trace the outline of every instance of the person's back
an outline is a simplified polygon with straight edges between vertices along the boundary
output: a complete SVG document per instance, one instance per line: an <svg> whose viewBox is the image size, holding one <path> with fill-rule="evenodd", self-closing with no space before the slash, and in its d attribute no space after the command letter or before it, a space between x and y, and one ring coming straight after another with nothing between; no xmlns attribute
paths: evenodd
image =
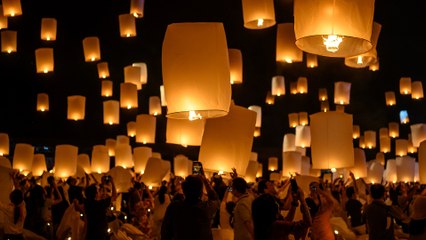
<svg viewBox="0 0 426 240"><path fill-rule="evenodd" d="M233 179L232 188L232 194L237 198L233 213L234 217L234 240L245 240L254 238L254 233L252 215L252 206L253 198L247 192L247 184L243 178L238 177Z"/></svg>
<svg viewBox="0 0 426 240"><path fill-rule="evenodd" d="M4 215L3 230L5 235L5 239L23 239L24 222L26 218L26 210L25 203L23 200L23 195L22 191L16 189L9 194L11 203L8 204L0 203L0 210Z"/></svg>
<svg viewBox="0 0 426 240"><path fill-rule="evenodd" d="M351 226L352 228L360 226L363 224L362 219L362 203L358 200L356 198L354 187L350 187L346 189L346 194L348 198L348 200L345 205L345 209L347 212L348 216L350 216L351 222Z"/></svg>

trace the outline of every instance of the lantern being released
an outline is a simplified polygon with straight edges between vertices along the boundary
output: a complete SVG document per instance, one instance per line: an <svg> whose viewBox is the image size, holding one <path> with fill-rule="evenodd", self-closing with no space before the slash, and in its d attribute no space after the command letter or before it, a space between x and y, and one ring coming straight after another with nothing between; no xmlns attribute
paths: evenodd
<svg viewBox="0 0 426 240"><path fill-rule="evenodd" d="M74 96L69 96L68 99L68 106L67 119L71 120L75 120L75 121L79 120L83 120L85 117L85 103L86 99L84 96L80 96L76 95Z"/></svg>
<svg viewBox="0 0 426 240"><path fill-rule="evenodd" d="M44 93L41 93L37 94L37 111L42 111L40 112L49 111L49 98L48 94Z"/></svg>
<svg viewBox="0 0 426 240"><path fill-rule="evenodd" d="M113 100L103 101L103 118L104 124L108 124L111 125L115 124L119 124L119 105L120 105L119 101Z"/></svg>
<svg viewBox="0 0 426 240"><path fill-rule="evenodd" d="M202 140L204 129L205 124L205 120L197 121L192 121L185 119L175 119L167 118L166 135L166 143L177 144L181 145L185 147L190 146L200 146Z"/></svg>
<svg viewBox="0 0 426 240"><path fill-rule="evenodd" d="M280 23L277 27L276 51L276 61L279 62L293 63L294 62L303 62L303 52L294 44L295 42L294 27L293 23Z"/></svg>
<svg viewBox="0 0 426 240"><path fill-rule="evenodd" d="M37 73L44 73L53 72L54 70L54 63L53 48L40 48L35 51L36 59L36 63Z"/></svg>
<svg viewBox="0 0 426 240"><path fill-rule="evenodd" d="M23 171L31 171L32 169L33 160L34 156L34 148L32 145L23 143L17 143L15 146L13 158L13 169L16 169L22 172Z"/></svg>
<svg viewBox="0 0 426 240"><path fill-rule="evenodd" d="M136 24L135 17L131 14L120 14L119 16L119 20L120 36L123 37L134 37L137 35L136 32Z"/></svg>
<svg viewBox="0 0 426 240"><path fill-rule="evenodd" d="M274 76L272 79L272 95L274 96L278 96L285 95L285 81L284 76Z"/></svg>
<svg viewBox="0 0 426 240"><path fill-rule="evenodd" d="M0 156L9 155L9 150L10 146L9 141L9 137L7 133L0 133Z"/></svg>
<svg viewBox="0 0 426 240"><path fill-rule="evenodd" d="M268 160L268 170L270 171L274 171L278 170L278 158L276 157L269 157Z"/></svg>
<svg viewBox="0 0 426 240"><path fill-rule="evenodd" d="M92 156L91 170L92 172L103 173L108 172L110 168L110 157L108 153L108 147L104 145L95 145L94 147L93 145ZM114 140L114 144L115 146L115 142Z"/></svg>
<svg viewBox="0 0 426 240"><path fill-rule="evenodd" d="M130 0L130 13L136 18L142 18L144 15L144 6L145 0Z"/></svg>
<svg viewBox="0 0 426 240"><path fill-rule="evenodd" d="M1 52L8 53L13 53L17 51L17 31L7 30L3 30L5 31L1 31Z"/></svg>
<svg viewBox="0 0 426 240"><path fill-rule="evenodd" d="M101 78L104 79L110 77L109 69L108 64L108 62L101 62L97 64L98 75L100 79Z"/></svg>
<svg viewBox="0 0 426 240"><path fill-rule="evenodd" d="M351 83L345 82L335 82L334 95L334 103L337 104L344 105L348 105L350 102L350 97Z"/></svg>
<svg viewBox="0 0 426 240"><path fill-rule="evenodd" d="M55 151L55 177L63 178L67 178L76 174L77 170L78 147L72 145L68 145L66 144L64 145L57 145Z"/></svg>

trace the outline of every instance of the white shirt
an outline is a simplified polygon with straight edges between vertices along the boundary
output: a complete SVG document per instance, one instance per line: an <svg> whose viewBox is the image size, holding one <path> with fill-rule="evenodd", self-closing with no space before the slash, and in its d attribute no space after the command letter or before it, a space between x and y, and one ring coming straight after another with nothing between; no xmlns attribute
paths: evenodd
<svg viewBox="0 0 426 240"><path fill-rule="evenodd" d="M24 201L20 206L23 216L19 218L19 219L15 225L14 220L14 211L15 207L12 203L6 204L0 202L0 210L3 215L4 213L4 233L7 234L22 234L23 232L23 227L26 215L26 211L25 204Z"/></svg>

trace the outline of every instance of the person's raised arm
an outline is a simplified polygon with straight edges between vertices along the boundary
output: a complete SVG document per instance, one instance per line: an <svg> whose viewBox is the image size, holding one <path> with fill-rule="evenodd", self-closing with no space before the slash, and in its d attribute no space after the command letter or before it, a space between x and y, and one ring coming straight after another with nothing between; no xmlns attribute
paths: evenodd
<svg viewBox="0 0 426 240"><path fill-rule="evenodd" d="M95 178L93 174L92 173L88 176L91 176L94 181L96 185L99 185L99 181Z"/></svg>
<svg viewBox="0 0 426 240"><path fill-rule="evenodd" d="M302 213L303 217L303 221L307 226L311 226L312 224L312 218L309 211L309 208L306 203L304 194L303 190L299 188L298 191L298 199L300 203L300 210Z"/></svg>
<svg viewBox="0 0 426 240"><path fill-rule="evenodd" d="M62 196L59 191L57 186L56 182L53 182L53 191L55 191L57 196L59 197L57 199L53 198L53 204L55 205L61 202L62 202L63 199ZM55 196L55 194L52 195Z"/></svg>
<svg viewBox="0 0 426 240"><path fill-rule="evenodd" d="M355 193L358 195L359 195L359 191L357 185L355 176L353 172L351 170L350 175L350 176L352 179Z"/></svg>

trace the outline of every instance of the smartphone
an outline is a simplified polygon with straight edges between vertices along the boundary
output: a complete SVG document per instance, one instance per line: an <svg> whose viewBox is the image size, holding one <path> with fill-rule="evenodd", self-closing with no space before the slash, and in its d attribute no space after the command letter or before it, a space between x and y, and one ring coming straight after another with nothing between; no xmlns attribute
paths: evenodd
<svg viewBox="0 0 426 240"><path fill-rule="evenodd" d="M299 192L298 191L298 186L296 180L293 178L290 179L290 180L292 192L295 193Z"/></svg>
<svg viewBox="0 0 426 240"><path fill-rule="evenodd" d="M192 174L198 174L196 175L202 174L202 163L198 161L193 161Z"/></svg>

